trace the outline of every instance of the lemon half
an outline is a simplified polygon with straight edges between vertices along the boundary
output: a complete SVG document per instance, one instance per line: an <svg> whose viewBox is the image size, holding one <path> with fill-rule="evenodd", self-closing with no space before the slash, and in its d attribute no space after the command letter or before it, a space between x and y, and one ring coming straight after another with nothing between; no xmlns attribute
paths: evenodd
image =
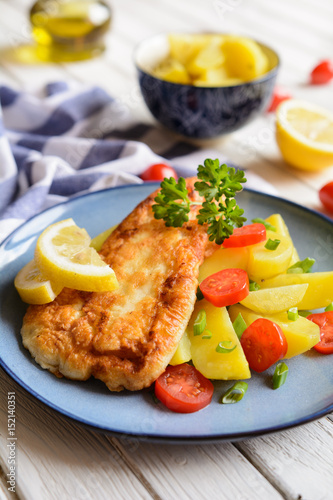
<svg viewBox="0 0 333 500"><path fill-rule="evenodd" d="M111 291L118 287L118 283L114 271L103 261L94 248L90 247L90 238L88 234L84 229L80 228L74 223L73 219L67 219L51 225L43 231L37 241L35 252L35 260L38 267L44 275L48 277L52 282L67 287L85 291Z"/></svg>
<svg viewBox="0 0 333 500"><path fill-rule="evenodd" d="M279 147L283 156L287 163L299 169L317 171L328 167L333 166L333 113L325 109L305 101L294 99L290 99L281 103L278 107L276 113L276 136Z"/></svg>

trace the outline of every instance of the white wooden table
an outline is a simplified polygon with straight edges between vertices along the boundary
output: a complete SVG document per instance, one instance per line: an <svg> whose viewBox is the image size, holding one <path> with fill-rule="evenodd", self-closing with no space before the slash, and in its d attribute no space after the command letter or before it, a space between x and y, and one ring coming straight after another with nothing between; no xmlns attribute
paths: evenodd
<svg viewBox="0 0 333 500"><path fill-rule="evenodd" d="M158 445L113 438L84 428L68 420L37 401L0 371L0 499L16 498L33 500L66 499L195 499L212 498L232 500L272 500L279 499L328 500L333 498L333 417L328 416L316 422L273 435L232 443L197 446ZM77 81L98 84L127 104L135 116L147 121L152 121L140 97L132 61L132 52L136 43L145 37L163 31L210 30L243 33L274 46L283 60L278 80L297 97L306 99L333 109L333 85L317 87L307 85L308 73L320 58L332 57L333 41L333 4L331 0L302 0L271 2L260 0L113 0L114 22L107 41L109 49L98 59L73 64L23 65L12 60L7 50L0 53L0 82L19 88L23 86L33 87L51 81L71 78ZM318 188L333 178L333 168L318 174L300 172L290 169L282 160L275 143L273 118L266 114L240 131L220 140L201 143L218 149L236 163L252 170L273 184L281 196L315 209L321 210L317 194ZM0 43L3 48L29 42L30 30L27 15L30 0L0 0ZM16 493L9 493L6 475L8 471L7 424L7 392L16 393L17 463Z"/></svg>

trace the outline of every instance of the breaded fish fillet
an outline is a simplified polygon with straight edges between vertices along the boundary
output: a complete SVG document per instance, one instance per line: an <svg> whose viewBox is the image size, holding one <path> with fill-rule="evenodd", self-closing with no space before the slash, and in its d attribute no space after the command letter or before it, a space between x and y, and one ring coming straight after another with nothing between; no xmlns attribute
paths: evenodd
<svg viewBox="0 0 333 500"><path fill-rule="evenodd" d="M51 303L39 306L30 306L25 315L21 332L24 345L40 365L57 375L79 380L85 380L92 376L103 381L112 392L124 389L135 390L150 386L165 369L174 353L192 313L196 297L198 269L203 259L207 242L206 227L197 224L195 216L200 207L195 207L190 215L190 221L181 228L167 228L163 221L154 219L152 208L156 191L137 206L109 237L103 246L100 253L116 273L120 287L112 292L92 293L66 289ZM196 178L186 180L191 200L201 200L193 187Z"/></svg>

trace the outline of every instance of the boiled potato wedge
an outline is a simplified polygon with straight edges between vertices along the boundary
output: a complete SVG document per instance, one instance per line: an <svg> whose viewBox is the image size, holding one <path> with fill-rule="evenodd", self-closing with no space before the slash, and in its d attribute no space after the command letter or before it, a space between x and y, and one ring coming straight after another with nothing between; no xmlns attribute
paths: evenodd
<svg viewBox="0 0 333 500"><path fill-rule="evenodd" d="M204 71L198 78L193 80L193 85L198 86L204 86L208 87L217 86L228 86L239 85L243 81L236 78L232 78L228 76L227 70L223 67L208 70Z"/></svg>
<svg viewBox="0 0 333 500"><path fill-rule="evenodd" d="M159 78L173 83L186 84L192 83L191 82L190 78L186 69L180 62L174 59L170 59L165 61L155 69L155 76Z"/></svg>
<svg viewBox="0 0 333 500"><path fill-rule="evenodd" d="M192 361L195 367L206 377L211 379L226 380L234 380L250 378L250 370L242 348L231 322L226 308L217 308L205 300L197 302L187 330L191 343L191 347ZM207 321L206 330L212 334L211 339L203 339L201 335L194 336L193 331L193 324L200 310L204 309L206 313ZM231 346L237 345L231 353L217 353L216 348L221 341L231 341Z"/></svg>
<svg viewBox="0 0 333 500"><path fill-rule="evenodd" d="M291 240L277 232L267 230L267 240L265 241L249 247L249 258L247 270L250 278L257 282L261 279L266 279L285 272L290 265L291 258L293 253L293 246ZM280 242L278 247L274 250L268 250L265 246L268 239L274 240L279 238Z"/></svg>
<svg viewBox="0 0 333 500"><path fill-rule="evenodd" d="M308 287L304 296L298 305L298 309L309 310L322 308L328 306L333 300L333 272L320 272L296 274L283 274L267 279L260 280L260 288L273 288L298 284L308 284Z"/></svg>
<svg viewBox="0 0 333 500"><path fill-rule="evenodd" d="M207 277L221 270L229 268L240 268L246 270L248 261L248 250L246 247L238 248L231 248L225 249L221 247L213 253L210 257L206 258L202 264L199 269L199 282L203 281Z"/></svg>
<svg viewBox="0 0 333 500"><path fill-rule="evenodd" d="M301 316L300 315L296 321L289 320L286 312L269 315L262 315L254 312L240 304L237 304L230 307L228 311L232 322L235 320L240 312L247 326L254 322L258 318L263 317L274 322L280 326L286 338L288 345L288 349L285 358L290 358L303 353L310 349L320 341L320 328L314 323Z"/></svg>
<svg viewBox="0 0 333 500"><path fill-rule="evenodd" d="M225 63L228 70L233 76L240 78L246 81L252 80L261 76L269 70L269 61L266 55L255 41L244 37L232 36L227 36L223 48L225 55Z"/></svg>
<svg viewBox="0 0 333 500"><path fill-rule="evenodd" d="M219 43L213 40L204 48L198 54L186 67L188 72L191 76L195 78L201 75L205 72L210 69L215 69L223 66L225 59L225 57L221 46L221 42ZM225 69L226 73L225 77L229 77L227 72Z"/></svg>
<svg viewBox="0 0 333 500"><path fill-rule="evenodd" d="M200 50L204 49L210 41L212 35L202 35L180 34L174 33L176 34L169 34L168 39L170 50L170 57L173 59L178 60L181 64L185 66L195 57L196 57Z"/></svg>
<svg viewBox="0 0 333 500"><path fill-rule="evenodd" d="M241 304L255 312L262 314L273 314L285 311L299 304L304 296L308 287L308 284L296 284L294 285L284 286L273 288L261 289L257 291L251 291L245 299L241 301Z"/></svg>
<svg viewBox="0 0 333 500"><path fill-rule="evenodd" d="M191 342L188 335L186 329L169 364L174 366L175 365L181 364L187 362L191 360Z"/></svg>
<svg viewBox="0 0 333 500"><path fill-rule="evenodd" d="M293 247L293 251L290 263L290 265L292 265L300 260L297 250L294 245L291 238L288 228L284 220L280 214L273 214L266 219L266 221L275 227L277 231L277 233L282 235L287 238L289 238L291 243Z"/></svg>

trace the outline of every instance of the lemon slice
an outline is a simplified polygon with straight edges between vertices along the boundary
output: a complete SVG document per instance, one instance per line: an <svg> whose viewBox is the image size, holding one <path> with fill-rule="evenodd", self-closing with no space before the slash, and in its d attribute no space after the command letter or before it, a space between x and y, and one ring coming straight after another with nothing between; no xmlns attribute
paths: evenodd
<svg viewBox="0 0 333 500"><path fill-rule="evenodd" d="M294 99L290 99L281 103L277 109L276 114L276 136L279 147L283 156L287 163L299 169L317 171L333 165L333 113L325 109L304 101Z"/></svg>
<svg viewBox="0 0 333 500"><path fill-rule="evenodd" d="M62 290L62 285L58 283L52 283L41 274L34 260L32 260L21 269L15 277L14 284L22 300L30 304L44 304L53 301L55 298Z"/></svg>
<svg viewBox="0 0 333 500"><path fill-rule="evenodd" d="M35 261L41 272L53 282L67 287L85 291L111 291L118 287L118 283L114 271L103 261L94 248L90 247L90 238L88 234L84 229L80 228L74 223L73 219L67 219L51 225L41 234L37 241L35 252Z"/></svg>

